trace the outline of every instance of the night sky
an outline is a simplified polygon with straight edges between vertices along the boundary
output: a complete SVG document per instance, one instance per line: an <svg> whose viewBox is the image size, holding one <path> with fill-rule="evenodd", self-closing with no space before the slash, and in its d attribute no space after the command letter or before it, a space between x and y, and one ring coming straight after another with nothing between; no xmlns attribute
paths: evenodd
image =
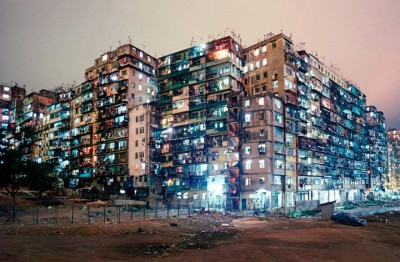
<svg viewBox="0 0 400 262"><path fill-rule="evenodd" d="M241 37L244 47L253 44L270 32L277 34L282 32L293 37L294 44L305 43L304 47L309 52L315 53L328 64L336 65L345 77L352 80L367 96L367 105L376 105L379 110L384 111L388 128L400 128L400 108L398 100L400 93L400 0L308 0L304 1L288 0L251 0L247 1L227 0L212 1L172 0L128 0L124 1L82 0L59 1L47 0L32 0L16 1L0 0L0 82L25 85L28 92L54 88L62 83L66 84L74 81L78 84L84 81L84 70L93 65L95 59L105 52L127 43L132 39L132 44L157 57L189 47L192 40L197 44L208 42L210 36L217 38L232 30Z"/></svg>

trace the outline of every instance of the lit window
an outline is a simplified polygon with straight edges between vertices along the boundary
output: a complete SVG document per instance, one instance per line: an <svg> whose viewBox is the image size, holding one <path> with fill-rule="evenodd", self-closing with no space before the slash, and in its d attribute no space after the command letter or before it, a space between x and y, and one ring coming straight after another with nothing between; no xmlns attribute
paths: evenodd
<svg viewBox="0 0 400 262"><path fill-rule="evenodd" d="M245 164L246 170L251 169L251 160L247 160Z"/></svg>
<svg viewBox="0 0 400 262"><path fill-rule="evenodd" d="M139 91L142 91L142 85L139 85L138 88Z"/></svg>
<svg viewBox="0 0 400 262"><path fill-rule="evenodd" d="M251 184L251 178L246 178L245 180L245 184L246 186L250 186Z"/></svg>
<svg viewBox="0 0 400 262"><path fill-rule="evenodd" d="M274 178L274 184L279 185L281 185L282 182L280 181L282 180L281 177L282 176L276 176L272 177Z"/></svg>
<svg viewBox="0 0 400 262"><path fill-rule="evenodd" d="M140 54L139 54L142 59L143 57L143 52L141 51L140 50Z"/></svg>
<svg viewBox="0 0 400 262"><path fill-rule="evenodd" d="M102 57L102 61L106 61L108 57L107 54L104 54Z"/></svg>
<svg viewBox="0 0 400 262"><path fill-rule="evenodd" d="M279 109L283 108L282 107L282 103L281 100L274 98L274 106Z"/></svg>
<svg viewBox="0 0 400 262"><path fill-rule="evenodd" d="M249 114L245 114L245 121L246 123L250 123L251 117L251 115Z"/></svg>
<svg viewBox="0 0 400 262"><path fill-rule="evenodd" d="M259 167L261 168L265 168L265 160L263 159L261 160L259 160Z"/></svg>
<svg viewBox="0 0 400 262"><path fill-rule="evenodd" d="M266 144L264 143L260 143L258 146L258 150L260 154L265 154L266 152Z"/></svg>
<svg viewBox="0 0 400 262"><path fill-rule="evenodd" d="M278 88L278 81L276 80L274 81L273 82L273 87L274 89Z"/></svg>
<svg viewBox="0 0 400 262"><path fill-rule="evenodd" d="M245 107L249 107L250 105L250 100L245 100Z"/></svg>
<svg viewBox="0 0 400 262"><path fill-rule="evenodd" d="M254 56L258 56L259 55L259 51L261 50L257 49L255 50L254 51Z"/></svg>
<svg viewBox="0 0 400 262"><path fill-rule="evenodd" d="M267 60L265 57L262 61L263 66L266 66L267 64Z"/></svg>
<svg viewBox="0 0 400 262"><path fill-rule="evenodd" d="M11 96L8 94L3 94L3 98L9 98Z"/></svg>
<svg viewBox="0 0 400 262"><path fill-rule="evenodd" d="M251 63L250 62L249 69L251 72L254 68L254 65Z"/></svg>
<svg viewBox="0 0 400 262"><path fill-rule="evenodd" d="M144 170L145 170L146 166L145 162L142 162L141 165L141 169Z"/></svg>
<svg viewBox="0 0 400 262"><path fill-rule="evenodd" d="M264 184L265 182L265 177L260 177L259 180L260 184Z"/></svg>
<svg viewBox="0 0 400 262"><path fill-rule="evenodd" d="M248 71L248 67L246 66L248 65L244 66L243 71L245 73L249 72Z"/></svg>
<svg viewBox="0 0 400 262"><path fill-rule="evenodd" d="M259 102L258 100L259 104L260 105L264 105L264 97L259 98Z"/></svg>
<svg viewBox="0 0 400 262"><path fill-rule="evenodd" d="M246 146L245 150L245 154L250 154L251 152L251 147L250 146Z"/></svg>
<svg viewBox="0 0 400 262"><path fill-rule="evenodd" d="M266 53L267 51L267 46L265 45L261 47L261 51L262 53Z"/></svg>
<svg viewBox="0 0 400 262"><path fill-rule="evenodd" d="M260 62L258 60L255 64L255 67L256 69L260 67Z"/></svg>
<svg viewBox="0 0 400 262"><path fill-rule="evenodd" d="M140 73L138 77L140 81L141 79L142 81L143 75L141 73Z"/></svg>

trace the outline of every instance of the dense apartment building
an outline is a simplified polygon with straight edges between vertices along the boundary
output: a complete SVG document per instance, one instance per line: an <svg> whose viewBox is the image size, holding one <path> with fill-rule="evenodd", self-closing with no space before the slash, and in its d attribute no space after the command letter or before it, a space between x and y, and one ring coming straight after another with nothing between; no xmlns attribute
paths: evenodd
<svg viewBox="0 0 400 262"><path fill-rule="evenodd" d="M26 94L25 88L22 88L15 85L14 86L6 85L0 85L0 147L8 147L10 144L9 138L10 140L11 135L15 130L15 116L16 112L22 111L22 101Z"/></svg>
<svg viewBox="0 0 400 262"><path fill-rule="evenodd" d="M400 190L400 130L392 129L391 128L388 132L388 169L389 167L388 174L388 182L387 187L390 191L399 192Z"/></svg>
<svg viewBox="0 0 400 262"><path fill-rule="evenodd" d="M243 89L242 78L242 47L230 36L201 45L192 47L160 58L158 81L160 90L160 97L159 104L161 115L160 129L152 135L156 138L155 145L160 151L160 173L164 180L163 192L165 199L189 199L193 201L195 206L203 206L207 203L208 207L239 207L240 177L240 154L239 149L240 103Z"/></svg>
<svg viewBox="0 0 400 262"><path fill-rule="evenodd" d="M384 186L388 181L388 141L387 132L385 124L385 120L384 115L382 111L378 111L375 106L366 106L367 114L367 120L369 142L367 155L369 168L368 172L369 176L369 187L373 190L379 192L384 190Z"/></svg>
<svg viewBox="0 0 400 262"><path fill-rule="evenodd" d="M36 152L41 151L40 146L36 142L36 137L37 127L43 124L44 118L48 113L48 108L56 99L56 94L52 91L43 89L38 92L33 92L27 95L23 98L22 105L22 109L20 112L16 112L15 119L15 132L11 138L14 145L22 150L26 156L35 159L36 157Z"/></svg>
<svg viewBox="0 0 400 262"><path fill-rule="evenodd" d="M97 181L97 188L103 192L113 194L119 193L124 188L124 184L133 184L127 182L129 176L134 176L135 163L128 163L128 146L134 139L128 140L129 128L136 128L135 122L132 118L129 122L129 110L140 105L147 104L155 100L158 91L155 82L155 78L157 66L157 59L130 44L119 46L116 50L105 53L95 60L94 66L87 69L85 73L85 82L75 89L75 93L71 105L71 126L72 130L71 139L71 176L77 185L94 186L93 180ZM129 153L135 155L140 150L136 144ZM149 143L148 137L140 143ZM138 176L144 175L135 173Z"/></svg>
<svg viewBox="0 0 400 262"><path fill-rule="evenodd" d="M225 37L169 54L157 59L129 44L101 55L85 73L85 82L75 88L57 93L57 97L41 94L48 103L40 103L42 111L32 110L33 95L26 96L21 114L16 117L16 137L24 144L36 146L28 153L39 161L52 161L58 164L57 171L70 188L86 188L112 195L126 193L129 197L150 202L180 200L189 201L195 207L238 209L277 209L287 212L296 208L312 208L321 203L364 200L367 195L383 189L388 178L387 137L383 114L373 106L366 106L366 97L357 86L346 79L316 56L304 50L295 50L292 39L284 34L269 35L261 41L244 49L233 37ZM41 123L32 134L26 131L26 127ZM394 149L392 145L390 161L395 164Z"/></svg>

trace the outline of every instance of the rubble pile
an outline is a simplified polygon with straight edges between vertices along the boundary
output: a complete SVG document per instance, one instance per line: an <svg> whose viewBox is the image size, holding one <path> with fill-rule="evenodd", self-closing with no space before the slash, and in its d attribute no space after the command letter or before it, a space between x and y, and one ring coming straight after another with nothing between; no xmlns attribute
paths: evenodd
<svg viewBox="0 0 400 262"><path fill-rule="evenodd" d="M391 212L387 212L379 214L367 215L361 217L365 218L368 222L383 223L387 223L385 224L392 223L400 223L400 212L399 212L389 211Z"/></svg>

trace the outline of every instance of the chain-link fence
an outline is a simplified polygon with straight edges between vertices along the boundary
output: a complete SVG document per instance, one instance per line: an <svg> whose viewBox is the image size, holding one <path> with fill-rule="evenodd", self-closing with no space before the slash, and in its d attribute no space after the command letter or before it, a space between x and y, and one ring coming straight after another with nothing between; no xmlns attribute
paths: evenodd
<svg viewBox="0 0 400 262"><path fill-rule="evenodd" d="M28 207L19 207L17 204L15 215L15 219L13 219L13 206L7 206L0 217L0 224L12 223L31 224L88 224L111 223L118 223L139 220L179 217L183 217L193 216L205 212L205 207L193 209L193 203L188 201L172 202L160 203L156 201L153 207L139 206L131 205L127 204L123 205L116 205L110 201L103 202L101 201L89 202L81 200L42 200ZM211 212L223 212L214 210Z"/></svg>

